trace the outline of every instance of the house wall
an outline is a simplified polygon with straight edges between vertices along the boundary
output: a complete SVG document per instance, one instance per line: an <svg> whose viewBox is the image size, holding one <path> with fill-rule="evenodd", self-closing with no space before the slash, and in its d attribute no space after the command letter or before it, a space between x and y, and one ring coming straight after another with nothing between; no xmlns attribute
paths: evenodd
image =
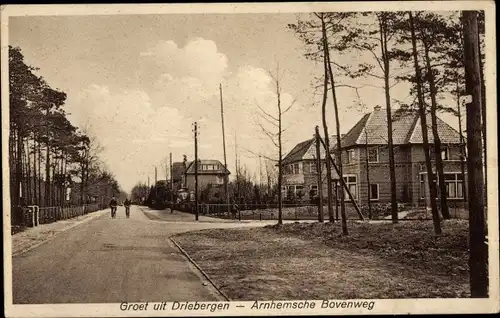
<svg viewBox="0 0 500 318"><path fill-rule="evenodd" d="M213 175L199 174L198 177L198 191L200 192L204 189L210 184L214 185L218 184L218 179L217 175ZM188 189L194 191L195 189L195 176L190 174L189 173L186 177L186 184Z"/></svg>
<svg viewBox="0 0 500 318"><path fill-rule="evenodd" d="M421 198L420 187L420 173L425 171L425 159L422 145L395 145L394 148L397 201L403 203L409 203L422 206L426 201ZM344 176L351 175L357 177L357 200L359 205L366 205L368 201L368 191L366 153L364 146L349 148L354 151L354 161L347 164L347 149L342 152L343 170ZM368 163L371 184L378 184L379 192L379 200L372 200L373 203L388 203L391 199L391 192L389 162L389 153L387 144L378 146L379 158L377 163L372 162ZM310 200L309 191L312 185L317 185L317 178L316 171L310 171L310 162L316 162L312 157L301 161L302 168L299 174L284 175L283 186L298 185L304 186L305 200ZM460 149L458 145L445 145L449 150L449 160L443 160L444 172L460 172ZM322 185L323 197L327 197L327 190L326 177ZM322 169L323 176L326 176L326 162L322 160L323 164ZM435 168L435 160L432 164Z"/></svg>
<svg viewBox="0 0 500 318"><path fill-rule="evenodd" d="M411 179L412 177L412 203L415 205L420 205L425 204L426 200L421 198L420 187L420 174L427 172L425 161L425 155L422 145L413 145L411 151L413 162ZM447 145L449 152L449 160L443 160L443 168L444 172L461 172L460 153L460 149L458 145ZM467 181L467 174L464 179L466 190L468 186ZM435 174L435 160L432 160L432 164ZM431 152L431 159L435 158L432 150ZM454 201L461 201L461 199L447 199ZM426 183L426 191L429 191ZM465 174L467 169L465 164Z"/></svg>
<svg viewBox="0 0 500 318"><path fill-rule="evenodd" d="M368 190L369 192L367 177L369 171L370 180L370 184L378 184L379 196L378 200L372 198L372 202L378 202L382 203L386 202L390 202L391 196L390 171L389 166L389 153L387 145L377 146L379 155L378 162L369 162L367 170L366 157L366 151L363 145L353 148L355 152L355 158L356 163L352 164L346 164L343 169L344 175L355 175L357 178L357 189L358 203L362 205L368 204ZM409 176L411 164L409 152L409 148L404 146L395 146L394 149L396 182L397 188L396 198L400 202L408 202L411 196Z"/></svg>
<svg viewBox="0 0 500 318"><path fill-rule="evenodd" d="M412 203L415 205L422 205L425 200L421 199L420 186L420 173L425 171L425 157L422 145L396 145L394 148L396 184L396 197L398 202L405 203ZM391 199L391 192L389 162L389 153L387 145L382 145L378 147L379 155L379 162L375 163L369 163L368 168L370 176L370 184L378 184L379 190L379 199L371 201L377 203L388 203ZM345 164L343 169L344 175L355 175L357 179L358 204L364 205L368 203L368 190L366 156L365 148L361 146L353 148L355 155L355 163ZM458 145L448 145L449 153L449 160L443 160L444 172L460 172L460 150ZM347 157L347 152L343 151L343 162L345 162L344 156ZM433 167L435 167L435 161L433 161Z"/></svg>
<svg viewBox="0 0 500 318"><path fill-rule="evenodd" d="M310 200L310 194L311 186L317 186L317 173L315 168L311 169L311 163L316 164L315 159L306 159L299 162L301 167L300 173L296 174L283 174L283 187L296 186L304 186L304 195L303 200ZM322 168L323 182L322 187L323 195L326 196L327 194L326 171L326 164L325 160L322 160ZM283 190L283 195L285 196L287 192Z"/></svg>

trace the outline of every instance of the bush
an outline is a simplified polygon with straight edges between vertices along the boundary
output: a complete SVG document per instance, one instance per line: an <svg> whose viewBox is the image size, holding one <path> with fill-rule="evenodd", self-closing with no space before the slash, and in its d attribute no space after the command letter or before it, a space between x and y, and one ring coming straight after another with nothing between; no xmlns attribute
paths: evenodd
<svg viewBox="0 0 500 318"><path fill-rule="evenodd" d="M377 219L392 215L391 214L391 203L376 203L371 205L372 209L372 219ZM397 203L397 208L398 212L406 211L407 210L411 208L411 204L405 203ZM369 214L369 210L368 205L364 205L360 207L363 214L363 215L368 216Z"/></svg>

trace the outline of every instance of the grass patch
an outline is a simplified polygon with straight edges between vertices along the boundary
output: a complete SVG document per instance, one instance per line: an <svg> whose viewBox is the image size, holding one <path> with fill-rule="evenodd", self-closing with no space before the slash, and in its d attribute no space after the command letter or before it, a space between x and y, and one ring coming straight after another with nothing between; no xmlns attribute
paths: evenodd
<svg viewBox="0 0 500 318"><path fill-rule="evenodd" d="M236 300L279 299L418 298L452 298L469 296L467 256L467 222L455 220L443 221L443 235L437 236L433 235L432 222L425 221L403 222L395 225L388 223L349 223L350 236L343 236L339 224L297 223L259 228L220 229L206 230L181 234L173 237L207 273L230 298Z"/></svg>

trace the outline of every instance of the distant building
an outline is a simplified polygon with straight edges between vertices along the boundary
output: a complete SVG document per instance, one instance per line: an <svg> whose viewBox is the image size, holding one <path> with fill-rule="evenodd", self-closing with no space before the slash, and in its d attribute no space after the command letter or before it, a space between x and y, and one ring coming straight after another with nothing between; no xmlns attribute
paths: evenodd
<svg viewBox="0 0 500 318"><path fill-rule="evenodd" d="M230 174L229 170L227 170L221 162L217 160L198 160L198 189L200 194L202 190L206 188L210 184L214 188L219 188L223 189L224 181ZM185 185L190 191L194 191L195 187L195 166L194 161L187 163L187 168L184 174Z"/></svg>

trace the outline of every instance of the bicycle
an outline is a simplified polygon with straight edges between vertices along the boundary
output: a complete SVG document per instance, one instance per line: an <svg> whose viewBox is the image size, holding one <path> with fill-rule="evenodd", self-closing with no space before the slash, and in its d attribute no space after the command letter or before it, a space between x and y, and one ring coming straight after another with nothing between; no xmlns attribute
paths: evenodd
<svg viewBox="0 0 500 318"><path fill-rule="evenodd" d="M117 217L116 216L117 206L111 206L111 216L113 219Z"/></svg>

